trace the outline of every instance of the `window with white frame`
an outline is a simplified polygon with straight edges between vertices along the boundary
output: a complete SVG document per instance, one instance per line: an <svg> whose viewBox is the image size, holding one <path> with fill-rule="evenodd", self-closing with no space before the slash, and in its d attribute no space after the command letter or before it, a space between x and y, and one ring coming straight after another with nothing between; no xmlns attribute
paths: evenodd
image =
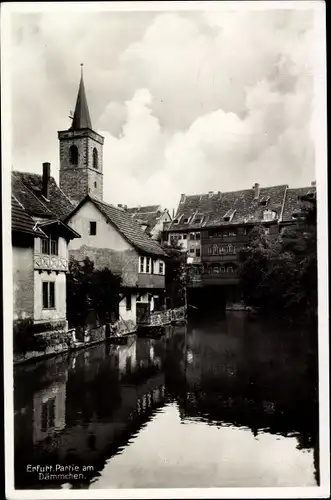
<svg viewBox="0 0 331 500"><path fill-rule="evenodd" d="M144 273L144 260L145 258L141 256L139 258L139 271L140 273Z"/></svg>
<svg viewBox="0 0 331 500"><path fill-rule="evenodd" d="M150 273L151 271L151 259L152 258L148 257L146 259L146 273Z"/></svg>
<svg viewBox="0 0 331 500"><path fill-rule="evenodd" d="M42 239L41 242L42 254L53 255L58 255L58 241L53 239L51 237L48 239Z"/></svg>
<svg viewBox="0 0 331 500"><path fill-rule="evenodd" d="M159 261L159 274L162 274L163 276L164 272L164 263L161 261Z"/></svg>
<svg viewBox="0 0 331 500"><path fill-rule="evenodd" d="M43 281L42 284L42 297L43 309L48 309L55 308L55 282L53 281L47 282L49 281Z"/></svg>

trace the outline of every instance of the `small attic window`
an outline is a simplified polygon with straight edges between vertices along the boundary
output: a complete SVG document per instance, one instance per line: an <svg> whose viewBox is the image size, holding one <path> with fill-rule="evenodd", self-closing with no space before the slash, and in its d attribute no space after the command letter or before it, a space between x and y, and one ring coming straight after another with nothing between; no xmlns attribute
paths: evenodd
<svg viewBox="0 0 331 500"><path fill-rule="evenodd" d="M183 223L185 224L189 223L190 218L188 217L187 217L183 219Z"/></svg>
<svg viewBox="0 0 331 500"><path fill-rule="evenodd" d="M270 197L262 197L260 200L260 205L265 206L266 206L268 202L270 199Z"/></svg>
<svg viewBox="0 0 331 500"><path fill-rule="evenodd" d="M236 211L237 210L231 209L227 211L223 217L223 220L226 222L230 222L233 218L234 215Z"/></svg>
<svg viewBox="0 0 331 500"><path fill-rule="evenodd" d="M174 224L178 224L179 223L179 219L174 219L173 222Z"/></svg>

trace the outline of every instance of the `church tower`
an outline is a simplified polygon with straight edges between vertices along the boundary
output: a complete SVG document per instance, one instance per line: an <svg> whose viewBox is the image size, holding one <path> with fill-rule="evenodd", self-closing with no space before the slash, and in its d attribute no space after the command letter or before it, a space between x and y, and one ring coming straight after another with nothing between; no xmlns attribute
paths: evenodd
<svg viewBox="0 0 331 500"><path fill-rule="evenodd" d="M60 150L60 187L72 202L79 202L88 194L101 200L103 197L103 149L104 137L93 131L86 96L83 78L83 71L82 69L75 110L71 126L68 131L58 131L58 135Z"/></svg>

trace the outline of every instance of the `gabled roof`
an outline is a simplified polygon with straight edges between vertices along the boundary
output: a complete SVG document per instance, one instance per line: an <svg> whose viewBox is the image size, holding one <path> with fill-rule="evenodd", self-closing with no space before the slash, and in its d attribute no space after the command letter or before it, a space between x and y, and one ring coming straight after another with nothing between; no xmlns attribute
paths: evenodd
<svg viewBox="0 0 331 500"><path fill-rule="evenodd" d="M53 177L49 178L48 200L46 200L42 194L42 176L38 174L14 171L12 173L12 193L30 215L43 218L62 219L68 215L73 210L74 206L69 199L57 185Z"/></svg>
<svg viewBox="0 0 331 500"><path fill-rule="evenodd" d="M124 210L99 200L89 195L87 195L73 210L66 218L65 221L70 220L75 213L88 201L92 202L104 216L132 246L144 253L155 255L164 256L166 255L163 249L156 241L151 239L142 229L138 223L134 219L133 217Z"/></svg>
<svg viewBox="0 0 331 500"><path fill-rule="evenodd" d="M316 193L316 186L309 186L311 187L295 188L287 189L284 206L283 214L282 218L282 222L287 222L293 220L293 215L302 211L302 208L307 204L299 198L306 195L309 193Z"/></svg>
<svg viewBox="0 0 331 500"><path fill-rule="evenodd" d="M50 229L52 231L59 229L60 230L62 234L66 234L66 236L70 239L76 238L80 238L81 237L79 233L78 233L72 228L59 219L55 219L57 220L43 220L39 222L36 223L35 226L40 228L44 230L45 232Z"/></svg>
<svg viewBox="0 0 331 500"><path fill-rule="evenodd" d="M139 207L135 207L127 209L126 208L126 212L130 214L139 224L147 226L146 231L148 232L152 230L155 226L162 216L168 210L162 210L161 205L150 205L152 206Z"/></svg>
<svg viewBox="0 0 331 500"><path fill-rule="evenodd" d="M222 192L197 195L183 196L178 206L177 213L168 230L172 231L183 230L197 229L205 227L214 227L250 223L255 223L263 220L263 214L264 210L269 209L275 211L277 215L275 220L279 219L281 214L283 205L285 192L287 187L286 185L281 185L270 187L263 187L259 188L259 198L255 198L255 190L251 189L221 193ZM203 217L199 223L195 223L196 218L192 217L195 213ZM262 197L269 200L265 206L260 204L259 201ZM223 220L226 213L233 213L233 217L228 220ZM189 218L189 222L185 223L183 222ZM178 219L178 223L174 222Z"/></svg>
<svg viewBox="0 0 331 500"><path fill-rule="evenodd" d="M87 128L92 129L92 126L88 107L83 79L83 75L81 75L81 78L77 97L74 115L71 127L69 128L72 130L78 130Z"/></svg>
<svg viewBox="0 0 331 500"><path fill-rule="evenodd" d="M11 198L11 214L12 232L16 232L28 234L32 235L35 237L46 237L45 233L37 226L32 218L13 195Z"/></svg>

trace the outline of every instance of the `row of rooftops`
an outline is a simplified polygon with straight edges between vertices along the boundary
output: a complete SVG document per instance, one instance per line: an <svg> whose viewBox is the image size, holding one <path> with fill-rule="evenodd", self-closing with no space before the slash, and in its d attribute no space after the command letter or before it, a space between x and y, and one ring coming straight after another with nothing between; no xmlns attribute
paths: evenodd
<svg viewBox="0 0 331 500"><path fill-rule="evenodd" d="M289 188L287 184L269 187L262 187L258 184L254 185L252 189L228 192L210 192L206 194L186 196L182 194L176 214L171 223L166 226L166 231L176 231L232 225L251 224L257 223L262 221L289 222L296 218L302 210L302 196L316 197L316 185L313 181L311 187L297 188Z"/></svg>
<svg viewBox="0 0 331 500"><path fill-rule="evenodd" d="M144 253L161 256L165 256L165 252L159 244L145 233L138 222L122 208L111 205L88 195L78 204L73 204L57 184L55 180L50 174L50 163L44 163L42 175L16 171L12 171L12 231L29 234L42 237L43 232L40 228L45 221L59 222L63 230L67 232L71 229L66 223L75 212L87 201L93 203L103 215L133 247ZM74 230L71 237L80 237Z"/></svg>
<svg viewBox="0 0 331 500"><path fill-rule="evenodd" d="M12 218L13 230L24 230L28 232L34 231L34 221L39 219L58 220L65 223L68 219L86 200L90 200L100 211L109 222L113 224L129 243L143 252L159 255L164 255L164 251L156 241L151 239L141 227L141 223L151 224L153 219L160 216L163 212L159 205L154 205L128 208L122 205L117 207L87 195L77 206L72 202L59 187L54 179L50 174L50 163L44 163L42 175L15 171L12 172ZM279 222L291 222L302 209L301 198L306 196L311 197L316 197L316 186L313 182L310 187L298 188L290 188L286 185L282 185L270 187L261 187L256 183L252 189L228 192L210 192L206 194L186 196L182 194L175 218L166 227L166 231L176 231L232 225L251 224L265 220Z"/></svg>

